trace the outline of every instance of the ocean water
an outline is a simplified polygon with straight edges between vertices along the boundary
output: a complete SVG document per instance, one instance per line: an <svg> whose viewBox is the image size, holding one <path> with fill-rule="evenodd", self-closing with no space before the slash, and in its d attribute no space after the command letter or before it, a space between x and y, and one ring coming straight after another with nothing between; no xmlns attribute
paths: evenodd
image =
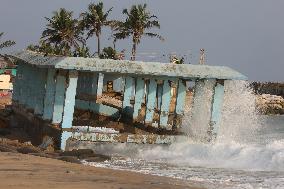
<svg viewBox="0 0 284 189"><path fill-rule="evenodd" d="M93 162L82 162L88 165L108 168L133 171L148 174L171 177L198 183L207 188L249 189L254 188L259 188L284 189L284 116L267 116L259 115L255 108L255 98L245 82L231 82L226 84L224 103L222 114L222 121L217 139L211 143L205 143L191 136L198 136L194 128L199 126L200 122L196 119L192 120L190 116L190 108L187 109L188 112L185 117L183 123L184 128L190 127L186 131L190 137L187 140L178 142L169 146L137 145L117 144L107 148L103 146L94 150L113 155L112 160L99 163ZM200 133L203 125L197 129Z"/></svg>

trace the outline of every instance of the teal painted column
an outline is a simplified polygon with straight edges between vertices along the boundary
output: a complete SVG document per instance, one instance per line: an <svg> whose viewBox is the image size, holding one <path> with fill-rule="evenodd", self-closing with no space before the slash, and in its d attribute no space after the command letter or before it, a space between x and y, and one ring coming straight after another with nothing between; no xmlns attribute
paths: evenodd
<svg viewBox="0 0 284 189"><path fill-rule="evenodd" d="M219 83L217 83L215 87L213 99L212 106L211 120L210 123L212 135L215 137L217 136L219 130L221 118L222 113L222 109L224 96L224 85Z"/></svg>
<svg viewBox="0 0 284 189"><path fill-rule="evenodd" d="M58 124L61 123L62 119L63 110L64 106L65 92L66 83L66 79L64 75L60 75L64 73L62 73L58 72L56 78L55 96L53 112L53 116L52 123Z"/></svg>
<svg viewBox="0 0 284 189"><path fill-rule="evenodd" d="M84 86L83 83L84 85L83 76L83 72L79 72L78 74L77 89L77 94L84 93Z"/></svg>
<svg viewBox="0 0 284 189"><path fill-rule="evenodd" d="M103 92L103 86L104 74L100 73L99 74L98 78L97 91L97 96L101 96Z"/></svg>
<svg viewBox="0 0 284 189"><path fill-rule="evenodd" d="M45 94L44 103L43 119L46 120L52 120L53 110L54 106L55 94L55 89L56 85L55 78L56 73L55 69L50 69L52 68L48 69L47 78Z"/></svg>
<svg viewBox="0 0 284 189"><path fill-rule="evenodd" d="M91 89L91 93L92 95L96 95L98 87L98 74L97 73L93 73L92 75L91 82L92 84Z"/></svg>
<svg viewBox="0 0 284 189"><path fill-rule="evenodd" d="M65 97L64 110L62 125L63 133L62 131L61 144L61 149L64 150L65 150L66 142L67 139L71 137L72 133L69 131L64 130L66 129L70 129L72 126L73 117L75 105L75 101L76 91L77 85L78 75L77 71L69 71L68 76L68 85L66 89Z"/></svg>
<svg viewBox="0 0 284 189"><path fill-rule="evenodd" d="M168 125L168 121L169 111L171 99L171 88L168 80L164 80L163 84L162 101L161 107L160 120L160 127L166 129L171 130L172 128L172 126L170 125Z"/></svg>
<svg viewBox="0 0 284 189"><path fill-rule="evenodd" d="M156 96L157 88L157 84L155 80L156 79L151 78L149 81L148 87L147 98L147 105L146 114L145 123L147 124L151 124L152 126L153 117L156 105Z"/></svg>
<svg viewBox="0 0 284 189"><path fill-rule="evenodd" d="M180 80L178 80L178 85L176 101L176 106L175 110L176 116L176 127L178 128L180 127L182 123L182 119L184 115L185 102L186 96L186 83L184 81Z"/></svg>
<svg viewBox="0 0 284 189"><path fill-rule="evenodd" d="M144 93L145 83L143 79L143 78L138 77L136 80L135 98L134 111L133 116L133 120L136 120L137 119L139 114L139 110L141 109L141 106L144 100Z"/></svg>
<svg viewBox="0 0 284 189"><path fill-rule="evenodd" d="M125 77L125 85L123 99L123 114L124 114L128 116L132 116L133 112L133 108L130 102L131 100L132 94L133 82L133 78L131 77Z"/></svg>
<svg viewBox="0 0 284 189"><path fill-rule="evenodd" d="M160 83L160 81L158 85L157 83L157 106L158 110L161 110L162 101L163 89L163 84Z"/></svg>

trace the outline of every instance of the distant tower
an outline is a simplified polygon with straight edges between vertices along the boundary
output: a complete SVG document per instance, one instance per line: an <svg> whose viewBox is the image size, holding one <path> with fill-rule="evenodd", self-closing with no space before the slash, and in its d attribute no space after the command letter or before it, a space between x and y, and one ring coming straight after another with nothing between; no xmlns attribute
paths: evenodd
<svg viewBox="0 0 284 189"><path fill-rule="evenodd" d="M205 49L201 48L203 49L200 49L200 58L199 63L200 65L204 65L205 63Z"/></svg>

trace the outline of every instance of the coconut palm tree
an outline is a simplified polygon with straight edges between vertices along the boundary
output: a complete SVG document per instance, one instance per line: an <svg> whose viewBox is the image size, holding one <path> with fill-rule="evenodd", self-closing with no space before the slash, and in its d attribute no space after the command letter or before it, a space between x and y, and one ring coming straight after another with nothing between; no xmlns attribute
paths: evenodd
<svg viewBox="0 0 284 189"><path fill-rule="evenodd" d="M62 8L58 11L54 12L52 18L49 18L45 17L48 23L45 30L43 31L41 39L42 39L41 43L52 46L56 49L62 49L60 50L60 54L66 56L71 56L72 54L72 49L79 49L81 44L85 44L85 41L81 34L83 33L79 25L79 21L75 19L73 19L73 12L67 10L63 8Z"/></svg>
<svg viewBox="0 0 284 189"><path fill-rule="evenodd" d="M16 43L14 41L8 40L9 41L0 42L0 50L4 48L6 48L14 45ZM4 34L4 32L0 32L0 39Z"/></svg>
<svg viewBox="0 0 284 189"><path fill-rule="evenodd" d="M160 28L160 24L155 15L151 15L151 14L147 9L147 4L141 5L142 4L138 5L134 5L129 9L131 10L124 9L123 12L127 17L125 21L115 30L118 32L113 35L118 39L123 39L127 38L131 36L133 45L132 46L132 55L131 60L135 60L136 56L136 52L137 46L140 43L142 36L155 37L163 41L164 39L163 37L158 34L146 31L152 28Z"/></svg>
<svg viewBox="0 0 284 189"><path fill-rule="evenodd" d="M111 26L116 22L113 20L109 20L108 17L113 8L108 9L105 13L104 11L104 7L102 2L97 3L99 4L90 3L88 7L88 11L85 12L81 14L82 20L82 22L81 20L83 26L87 31L87 39L95 35L97 39L97 52L99 56L101 47L100 40L101 33L104 26Z"/></svg>

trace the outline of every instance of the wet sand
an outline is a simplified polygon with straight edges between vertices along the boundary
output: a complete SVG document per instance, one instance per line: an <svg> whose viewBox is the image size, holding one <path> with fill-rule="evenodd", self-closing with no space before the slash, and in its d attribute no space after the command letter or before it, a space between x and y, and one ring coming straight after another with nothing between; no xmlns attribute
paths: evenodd
<svg viewBox="0 0 284 189"><path fill-rule="evenodd" d="M148 189L155 189L159 188L164 189L171 189L175 188L178 189L185 188L198 189L203 187L198 187L197 183L191 183L179 180L156 176L147 175L125 171L121 171L108 169L84 166L84 165L65 162L59 160L17 153L7 152L0 152L0 188L23 189L23 188L36 189L43 189L47 188L60 189L77 189L81 188L88 189L141 189L139 188Z"/></svg>

